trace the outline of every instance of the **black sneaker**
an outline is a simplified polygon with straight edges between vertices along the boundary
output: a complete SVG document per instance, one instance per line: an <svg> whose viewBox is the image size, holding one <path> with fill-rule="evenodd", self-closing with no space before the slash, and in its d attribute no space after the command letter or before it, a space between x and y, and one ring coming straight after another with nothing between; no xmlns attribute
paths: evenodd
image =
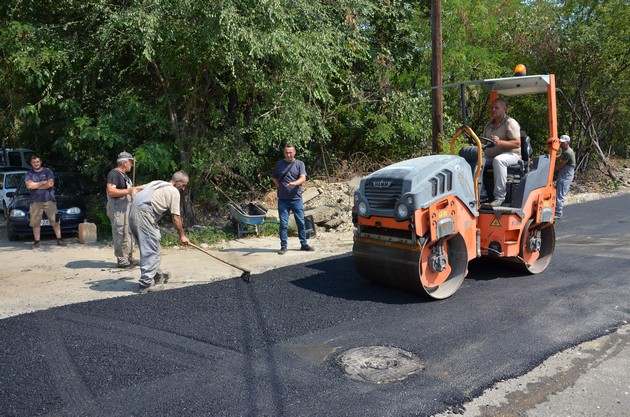
<svg viewBox="0 0 630 417"><path fill-rule="evenodd" d="M36 242L35 240L32 246L32 249L36 249L41 247L41 241L37 240Z"/></svg>
<svg viewBox="0 0 630 417"><path fill-rule="evenodd" d="M67 244L61 239L57 239L57 245L60 246L67 246Z"/></svg>
<svg viewBox="0 0 630 417"><path fill-rule="evenodd" d="M286 253L287 252L287 248L285 247L281 247L281 248L277 253L280 255L282 255Z"/></svg>
<svg viewBox="0 0 630 417"><path fill-rule="evenodd" d="M314 247L310 246L308 244L306 245L301 246L300 250L303 251L314 251Z"/></svg>

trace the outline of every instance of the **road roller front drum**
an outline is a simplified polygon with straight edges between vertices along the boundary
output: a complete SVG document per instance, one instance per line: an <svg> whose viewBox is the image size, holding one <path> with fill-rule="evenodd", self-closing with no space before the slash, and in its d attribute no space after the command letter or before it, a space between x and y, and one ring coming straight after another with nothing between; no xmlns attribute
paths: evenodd
<svg viewBox="0 0 630 417"><path fill-rule="evenodd" d="M466 275L468 262L466 245L462 235L456 234L449 239L441 239L437 244L412 247L395 246L373 241L355 240L353 248L353 259L355 267L360 276L369 281L419 293L424 293L434 299L444 299L453 294L461 285Z"/></svg>

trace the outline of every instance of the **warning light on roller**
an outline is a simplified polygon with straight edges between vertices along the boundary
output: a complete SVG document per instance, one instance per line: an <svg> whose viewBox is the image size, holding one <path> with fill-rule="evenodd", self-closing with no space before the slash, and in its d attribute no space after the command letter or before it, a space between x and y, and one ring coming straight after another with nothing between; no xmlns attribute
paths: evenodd
<svg viewBox="0 0 630 417"><path fill-rule="evenodd" d="M526 74L526 69L525 65L521 64L518 64L515 68L514 72L514 76L525 76Z"/></svg>

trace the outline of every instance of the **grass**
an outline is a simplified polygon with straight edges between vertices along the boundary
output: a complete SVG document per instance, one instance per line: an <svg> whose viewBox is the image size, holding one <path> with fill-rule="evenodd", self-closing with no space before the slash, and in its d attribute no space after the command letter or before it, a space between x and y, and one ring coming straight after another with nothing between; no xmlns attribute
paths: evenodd
<svg viewBox="0 0 630 417"><path fill-rule="evenodd" d="M204 243L210 245L216 245L229 240L237 239L237 233L236 226L232 225L224 229L218 229L211 226L196 225L192 228L185 231L187 236L193 244L199 245ZM164 247L170 247L180 245L179 237L174 229L169 223L169 227L161 226L162 234L161 245ZM269 219L269 223L266 223L263 228L259 226L259 231L258 236L279 236L279 224L273 222L277 220ZM288 231L289 236L297 236L297 230L294 226L289 226ZM253 226L246 226L248 231L254 231ZM247 236L257 236L253 233L244 235Z"/></svg>
<svg viewBox="0 0 630 417"><path fill-rule="evenodd" d="M193 243L198 245L204 243L211 245L215 245L228 240L236 239L236 233L234 232L216 229L210 226L196 226L189 230L185 231L186 235L190 240ZM161 245L164 247L171 247L181 244L177 232L171 227L169 228L161 227L162 234Z"/></svg>

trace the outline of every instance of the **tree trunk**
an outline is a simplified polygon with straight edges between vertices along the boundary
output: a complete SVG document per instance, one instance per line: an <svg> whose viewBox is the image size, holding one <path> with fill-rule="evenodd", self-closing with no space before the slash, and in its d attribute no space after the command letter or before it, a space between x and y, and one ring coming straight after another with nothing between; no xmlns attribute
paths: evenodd
<svg viewBox="0 0 630 417"><path fill-rule="evenodd" d="M596 151L605 167L607 174L613 181L618 182L619 180L612 170L608 161L608 158L602 150L599 142L599 138L596 130L592 123L593 119L587 101L581 92L579 96L581 106L589 122L586 122L575 113L587 137L591 142L591 144Z"/></svg>

